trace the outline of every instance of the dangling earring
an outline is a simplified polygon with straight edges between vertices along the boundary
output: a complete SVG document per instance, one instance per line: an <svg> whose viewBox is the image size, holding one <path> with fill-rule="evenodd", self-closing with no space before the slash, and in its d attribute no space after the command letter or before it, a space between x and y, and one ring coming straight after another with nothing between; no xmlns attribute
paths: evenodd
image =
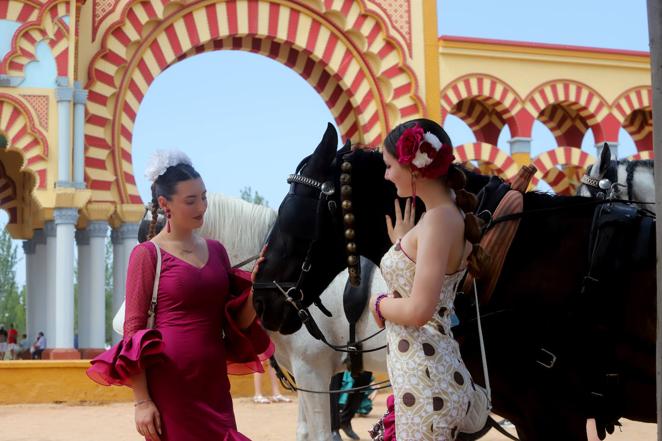
<svg viewBox="0 0 662 441"><path fill-rule="evenodd" d="M171 226L170 222L171 214L170 209L165 209L166 213L167 223L166 227L167 229L167 233L170 233L171 231Z"/></svg>

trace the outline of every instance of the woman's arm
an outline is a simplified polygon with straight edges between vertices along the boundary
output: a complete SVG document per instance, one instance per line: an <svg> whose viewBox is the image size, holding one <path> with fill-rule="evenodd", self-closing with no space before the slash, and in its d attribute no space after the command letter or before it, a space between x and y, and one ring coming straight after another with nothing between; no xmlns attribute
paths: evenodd
<svg viewBox="0 0 662 441"><path fill-rule="evenodd" d="M463 226L456 220L451 208L448 209L434 210L426 215L425 221L420 223L417 236L416 269L411 295L407 298L386 297L380 301L380 312L385 319L394 323L406 326L422 326L431 319L438 304L445 274L447 270L453 238L463 233Z"/></svg>

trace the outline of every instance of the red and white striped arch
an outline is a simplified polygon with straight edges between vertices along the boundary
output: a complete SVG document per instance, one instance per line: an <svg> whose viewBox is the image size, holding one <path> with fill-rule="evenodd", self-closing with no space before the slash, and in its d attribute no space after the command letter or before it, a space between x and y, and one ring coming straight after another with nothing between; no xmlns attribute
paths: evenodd
<svg viewBox="0 0 662 441"><path fill-rule="evenodd" d="M14 150L20 152L24 160L23 168L34 174L38 189L46 189L48 146L47 140L42 132L38 129L29 107L17 97L0 92L0 127L8 142L8 150Z"/></svg>
<svg viewBox="0 0 662 441"><path fill-rule="evenodd" d="M6 172L4 165L0 160L0 209L4 209L9 215L9 224L14 224L18 223L18 214L19 202L16 189L16 184Z"/></svg>
<svg viewBox="0 0 662 441"><path fill-rule="evenodd" d="M41 2L33 0L4 0L0 2L0 19L4 19L23 23L31 21L37 17L42 6Z"/></svg>
<svg viewBox="0 0 662 441"><path fill-rule="evenodd" d="M342 11L344 17L326 16L311 8L302 0L235 0L214 3L207 0L194 0L176 7L162 0L146 0L128 4L122 12L122 19L107 30L104 36L101 49L90 65L89 78L88 113L86 128L86 171L89 187L99 192L106 192L107 200L119 199L122 203L141 203L132 173L131 142L133 127L139 105L150 84L159 73L178 60L197 51L214 49L214 45L257 52L290 65L318 90L329 106L344 137L366 144L379 144L390 127L400 119L424 113L424 103L418 95L416 78L403 60L403 50L387 34L387 27L377 18L363 12L361 4L353 0L332 0L335 9Z"/></svg>
<svg viewBox="0 0 662 441"><path fill-rule="evenodd" d="M615 99L612 105L612 113L616 119L621 125L630 135L633 139L639 151L652 150L653 146L652 135L653 126L652 121L652 90L650 86L639 86L631 89L625 92Z"/></svg>
<svg viewBox="0 0 662 441"><path fill-rule="evenodd" d="M51 0L45 4L34 19L23 24L16 31L12 39L11 50L5 55L0 63L0 73L16 76L22 76L26 65L30 62L36 60L36 45L46 39L51 49L56 62L57 74L66 77L68 69L68 25L60 18L69 14L69 2L65 0Z"/></svg>
<svg viewBox="0 0 662 441"><path fill-rule="evenodd" d="M465 163L472 161L477 161L489 164L496 174L506 180L510 180L516 176L518 169L516 162L507 154L494 145L480 142L459 145L454 147L454 154L456 158L456 162Z"/></svg>
<svg viewBox="0 0 662 441"><path fill-rule="evenodd" d="M488 108L494 108L502 120L506 121L509 125L515 123L515 115L519 112L522 107L522 100L514 90L508 84L494 77L484 74L471 74L458 78L446 86L441 92L442 122L448 114L456 114L456 106L464 100L478 100L485 104Z"/></svg>
<svg viewBox="0 0 662 441"><path fill-rule="evenodd" d="M652 90L651 86L638 86L626 91L616 98L612 104L612 113L619 123L623 124L630 114L639 109L648 110L652 109Z"/></svg>
<svg viewBox="0 0 662 441"><path fill-rule="evenodd" d="M541 179L548 183L557 194L563 194L568 195L573 194L576 186L575 176L569 176L557 167L558 165L576 167L580 169L584 169L589 165L595 163L596 159L595 157L578 148L565 146L556 148L542 153L531 162L537 169L534 184L537 183L537 179Z"/></svg>
<svg viewBox="0 0 662 441"><path fill-rule="evenodd" d="M585 119L587 125L592 128L596 139L602 139L602 129L599 124L609 113L609 107L603 98L595 91L587 85L573 81L552 81L539 86L532 91L526 98L524 102L525 108L533 115L537 118L547 107L555 104L571 109L580 115ZM549 126L551 131L555 128Z"/></svg>
<svg viewBox="0 0 662 441"><path fill-rule="evenodd" d="M641 151L637 153L626 158L626 159L631 160L654 160L655 156L654 151L650 150L644 150L646 151Z"/></svg>
<svg viewBox="0 0 662 441"><path fill-rule="evenodd" d="M568 106L557 104L552 104L544 109L539 115L538 119L549 128L556 139L558 145L570 145L580 147L588 127L586 120L574 109Z"/></svg>

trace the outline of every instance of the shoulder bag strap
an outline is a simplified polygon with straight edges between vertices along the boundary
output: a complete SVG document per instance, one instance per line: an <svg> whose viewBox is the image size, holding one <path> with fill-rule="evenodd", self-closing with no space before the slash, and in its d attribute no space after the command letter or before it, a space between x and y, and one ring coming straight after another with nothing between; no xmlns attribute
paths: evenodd
<svg viewBox="0 0 662 441"><path fill-rule="evenodd" d="M157 259L153 287L153 291L150 306L148 313L147 328L151 330L154 326L155 318L155 312L157 303L158 291L161 269L161 252L159 246L155 242L151 242L155 245Z"/></svg>

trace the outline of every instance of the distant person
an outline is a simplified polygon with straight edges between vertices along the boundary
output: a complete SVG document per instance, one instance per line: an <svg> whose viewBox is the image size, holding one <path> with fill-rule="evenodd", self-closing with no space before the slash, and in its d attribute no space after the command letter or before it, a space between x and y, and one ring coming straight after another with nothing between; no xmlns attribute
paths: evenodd
<svg viewBox="0 0 662 441"><path fill-rule="evenodd" d="M8 345L9 359L15 360L18 349L17 338L18 340L18 332L15 328L15 324L11 322L8 332L7 341Z"/></svg>
<svg viewBox="0 0 662 441"><path fill-rule="evenodd" d="M5 354L7 353L8 349L8 344L7 342L8 334L4 326L5 325L0 325L0 360L4 360L5 358Z"/></svg>
<svg viewBox="0 0 662 441"><path fill-rule="evenodd" d="M47 346L47 340L43 332L39 332L37 337L33 345L32 359L42 359L42 355Z"/></svg>
<svg viewBox="0 0 662 441"><path fill-rule="evenodd" d="M271 366L268 366L264 369L268 371L269 375L272 393L271 397L266 397L262 392L262 381L263 373L254 373L254 392L253 401L258 404L265 404L283 402L288 403L292 401L289 397L282 395L280 391L278 381L275 372Z"/></svg>
<svg viewBox="0 0 662 441"><path fill-rule="evenodd" d="M17 359L30 359L31 357L30 346L31 348L30 342L26 334L22 334L21 339L18 344Z"/></svg>

